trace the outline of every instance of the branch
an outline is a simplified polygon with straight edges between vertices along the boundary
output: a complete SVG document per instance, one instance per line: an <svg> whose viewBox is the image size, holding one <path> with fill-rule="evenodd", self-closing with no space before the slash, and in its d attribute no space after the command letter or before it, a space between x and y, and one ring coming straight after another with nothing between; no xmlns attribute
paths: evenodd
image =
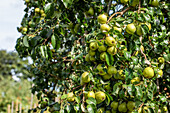
<svg viewBox="0 0 170 113"><path fill-rule="evenodd" d="M138 110L145 104L143 103L142 103Z"/></svg>
<svg viewBox="0 0 170 113"><path fill-rule="evenodd" d="M115 15L120 14L119 17L121 17L124 13L130 9L132 8L130 7L129 7L124 10L120 12L117 12L110 16L107 22L108 23Z"/></svg>
<svg viewBox="0 0 170 113"><path fill-rule="evenodd" d="M138 13L140 13L141 5L141 0L139 2Z"/></svg>
<svg viewBox="0 0 170 113"><path fill-rule="evenodd" d="M112 0L110 0L108 4L107 13L108 15L109 13L112 2Z"/></svg>

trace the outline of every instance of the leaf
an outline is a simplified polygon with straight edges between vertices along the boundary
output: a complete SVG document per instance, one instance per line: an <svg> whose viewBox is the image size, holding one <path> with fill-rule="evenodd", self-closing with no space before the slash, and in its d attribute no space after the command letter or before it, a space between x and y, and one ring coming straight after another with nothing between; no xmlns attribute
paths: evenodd
<svg viewBox="0 0 170 113"><path fill-rule="evenodd" d="M119 22L126 20L122 17L117 17L116 20L118 22Z"/></svg>
<svg viewBox="0 0 170 113"><path fill-rule="evenodd" d="M139 86L135 86L136 92L135 93L137 98L140 99L141 99L143 95L142 90Z"/></svg>
<svg viewBox="0 0 170 113"><path fill-rule="evenodd" d="M87 104L91 104L96 105L96 99L95 99L91 97L87 99L86 102Z"/></svg>
<svg viewBox="0 0 170 113"><path fill-rule="evenodd" d="M76 97L74 97L77 103L79 104L80 102L80 97L78 96Z"/></svg>
<svg viewBox="0 0 170 113"><path fill-rule="evenodd" d="M96 113L95 110L96 112L95 107L94 105L93 105L87 105L87 109L88 113Z"/></svg>
<svg viewBox="0 0 170 113"><path fill-rule="evenodd" d="M138 59L136 57L132 56L131 59L133 60L133 64L137 65L138 63Z"/></svg>
<svg viewBox="0 0 170 113"><path fill-rule="evenodd" d="M72 0L62 0L63 3L66 8L68 8L68 6L72 4Z"/></svg>
<svg viewBox="0 0 170 113"><path fill-rule="evenodd" d="M123 88L119 93L119 97L122 98L126 97L125 96L125 92L124 94Z"/></svg>
<svg viewBox="0 0 170 113"><path fill-rule="evenodd" d="M120 85L122 85L122 82L118 82L120 83L116 83L113 87L113 91L112 94L115 95L117 95L118 94L120 89L121 89Z"/></svg>
<svg viewBox="0 0 170 113"><path fill-rule="evenodd" d="M125 51L124 50L124 55L127 60L129 60L129 59L131 56L131 52Z"/></svg>
<svg viewBox="0 0 170 113"><path fill-rule="evenodd" d="M67 94L63 94L61 97L61 99L66 99L67 98Z"/></svg>
<svg viewBox="0 0 170 113"><path fill-rule="evenodd" d="M28 41L28 37L26 35L23 39L23 42L24 46L29 47Z"/></svg>
<svg viewBox="0 0 170 113"><path fill-rule="evenodd" d="M56 46L56 39L54 33L51 38L51 43L54 49Z"/></svg>
<svg viewBox="0 0 170 113"><path fill-rule="evenodd" d="M147 94L148 98L152 100L153 96L153 91L152 90L148 90L148 93Z"/></svg>
<svg viewBox="0 0 170 113"><path fill-rule="evenodd" d="M107 52L106 57L106 62L108 66L110 66L110 62L109 55Z"/></svg>

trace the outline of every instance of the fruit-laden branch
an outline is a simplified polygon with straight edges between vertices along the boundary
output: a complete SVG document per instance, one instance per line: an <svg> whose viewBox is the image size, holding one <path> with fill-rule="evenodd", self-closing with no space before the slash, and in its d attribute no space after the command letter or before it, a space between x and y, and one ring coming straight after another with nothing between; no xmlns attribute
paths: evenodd
<svg viewBox="0 0 170 113"><path fill-rule="evenodd" d="M120 14L119 16L121 16L127 11L131 9L131 7L129 7L124 10L120 12L117 12L110 16L107 22L108 23L115 15Z"/></svg>
<svg viewBox="0 0 170 113"><path fill-rule="evenodd" d="M141 47L140 50L142 54L145 58L146 61L144 62L150 65L151 68L151 64L144 53L143 52ZM142 40L142 36L138 37L140 38L140 41L143 46Z"/></svg>

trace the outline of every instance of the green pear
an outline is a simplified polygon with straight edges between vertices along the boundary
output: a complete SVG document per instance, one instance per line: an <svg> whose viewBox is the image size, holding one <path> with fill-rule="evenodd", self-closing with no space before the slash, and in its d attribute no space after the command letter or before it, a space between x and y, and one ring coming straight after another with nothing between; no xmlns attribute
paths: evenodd
<svg viewBox="0 0 170 113"><path fill-rule="evenodd" d="M100 55L100 59L103 61L107 60L106 59L106 52L102 52Z"/></svg>
<svg viewBox="0 0 170 113"><path fill-rule="evenodd" d="M99 91L95 93L95 99L96 97L97 104L99 104L105 100L106 98L106 96L104 92L100 91Z"/></svg>
<svg viewBox="0 0 170 113"><path fill-rule="evenodd" d="M126 32L130 34L134 34L136 30L136 28L134 24L132 22L130 25L129 23L126 27Z"/></svg>
<svg viewBox="0 0 170 113"><path fill-rule="evenodd" d="M98 43L94 41L95 42L91 42L89 48L94 51L97 49L98 49Z"/></svg>
<svg viewBox="0 0 170 113"><path fill-rule="evenodd" d="M107 16L104 14L100 14L97 19L100 24L105 24L107 21Z"/></svg>
<svg viewBox="0 0 170 113"><path fill-rule="evenodd" d="M101 32L105 33L109 32L111 28L110 27L108 24L102 24L100 27Z"/></svg>
<svg viewBox="0 0 170 113"><path fill-rule="evenodd" d="M116 41L115 40L113 37L109 36L107 38L106 36L105 43L109 46L114 46Z"/></svg>
<svg viewBox="0 0 170 113"><path fill-rule="evenodd" d="M89 16L93 16L94 14L94 10L91 6L90 8L87 12L87 13Z"/></svg>
<svg viewBox="0 0 170 113"><path fill-rule="evenodd" d="M97 113L102 113L106 110L103 108L99 108L97 111Z"/></svg>
<svg viewBox="0 0 170 113"><path fill-rule="evenodd" d="M93 91L89 91L87 95L87 98L91 98L89 97L95 98L95 93Z"/></svg>
<svg viewBox="0 0 170 113"><path fill-rule="evenodd" d="M127 107L129 111L133 111L135 107L135 102L131 101L128 101L127 106Z"/></svg>
<svg viewBox="0 0 170 113"><path fill-rule="evenodd" d="M108 80L113 77L111 76L113 75L108 74L106 74L102 76L104 80Z"/></svg>
<svg viewBox="0 0 170 113"><path fill-rule="evenodd" d="M89 55L91 56L95 56L95 51L89 50Z"/></svg>
<svg viewBox="0 0 170 113"><path fill-rule="evenodd" d="M157 0L153 0L151 3L152 6L157 7L159 5L159 1Z"/></svg>
<svg viewBox="0 0 170 113"><path fill-rule="evenodd" d="M142 29L140 24L139 26L136 27L136 31L137 35L141 36L142 35L143 35Z"/></svg>
<svg viewBox="0 0 170 113"><path fill-rule="evenodd" d="M148 67L144 69L143 74L145 78L152 78L154 75L154 70L150 67Z"/></svg>
<svg viewBox="0 0 170 113"><path fill-rule="evenodd" d="M73 92L71 92L67 94L67 101L69 102L73 102L74 100L74 96Z"/></svg>
<svg viewBox="0 0 170 113"><path fill-rule="evenodd" d="M124 102L118 106L119 113L120 112L127 112L126 102Z"/></svg>
<svg viewBox="0 0 170 113"><path fill-rule="evenodd" d="M85 57L85 61L90 62L90 55L88 53Z"/></svg>
<svg viewBox="0 0 170 113"><path fill-rule="evenodd" d="M117 53L117 48L113 46L112 46L108 48L107 51L109 54L114 55Z"/></svg>
<svg viewBox="0 0 170 113"><path fill-rule="evenodd" d="M114 101L111 103L111 108L116 111L118 107L118 102Z"/></svg>
<svg viewBox="0 0 170 113"><path fill-rule="evenodd" d="M108 67L104 66L102 65L104 64L100 64L97 66L97 70L98 70L100 75L105 75L107 73L104 71L104 67L106 69Z"/></svg>
<svg viewBox="0 0 170 113"><path fill-rule="evenodd" d="M95 62L96 60L96 58L92 56L90 56L90 60L91 62Z"/></svg>
<svg viewBox="0 0 170 113"><path fill-rule="evenodd" d="M84 72L81 76L82 83L86 83L90 82L89 72L88 74L88 72Z"/></svg>
<svg viewBox="0 0 170 113"><path fill-rule="evenodd" d="M114 26L113 29L120 32L121 34L122 30L122 29L118 27Z"/></svg>
<svg viewBox="0 0 170 113"><path fill-rule="evenodd" d="M107 69L107 73L111 75L112 74L117 74L117 69L113 66L109 66Z"/></svg>
<svg viewBox="0 0 170 113"><path fill-rule="evenodd" d="M107 47L103 45L102 45L98 47L98 51L101 52L105 52L107 49Z"/></svg>

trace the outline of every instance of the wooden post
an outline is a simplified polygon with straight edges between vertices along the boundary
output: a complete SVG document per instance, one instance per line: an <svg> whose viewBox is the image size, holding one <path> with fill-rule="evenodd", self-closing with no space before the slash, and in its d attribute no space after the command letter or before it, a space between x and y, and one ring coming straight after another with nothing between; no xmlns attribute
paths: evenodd
<svg viewBox="0 0 170 113"><path fill-rule="evenodd" d="M8 104L8 113L12 113L10 111L10 104Z"/></svg>
<svg viewBox="0 0 170 113"><path fill-rule="evenodd" d="M18 109L18 99L16 101L15 110L17 113Z"/></svg>
<svg viewBox="0 0 170 113"><path fill-rule="evenodd" d="M19 113L22 113L22 103L20 103L20 108Z"/></svg>
<svg viewBox="0 0 170 113"><path fill-rule="evenodd" d="M30 109L32 109L33 103L33 94L31 92L31 98ZM35 84L32 84L32 88L34 85Z"/></svg>
<svg viewBox="0 0 170 113"><path fill-rule="evenodd" d="M14 105L14 101L12 101L11 113L13 113Z"/></svg>

